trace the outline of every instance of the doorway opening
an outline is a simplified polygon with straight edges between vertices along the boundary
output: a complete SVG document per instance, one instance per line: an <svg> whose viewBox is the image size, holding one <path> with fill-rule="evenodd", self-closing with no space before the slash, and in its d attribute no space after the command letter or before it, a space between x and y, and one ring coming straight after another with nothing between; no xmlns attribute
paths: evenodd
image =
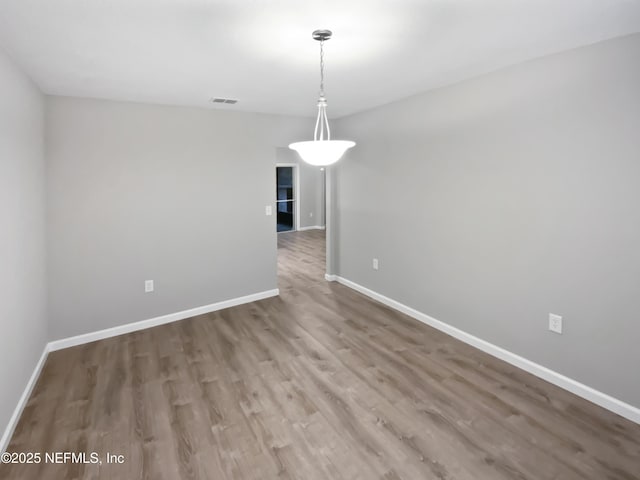
<svg viewBox="0 0 640 480"><path fill-rule="evenodd" d="M278 164L276 167L276 204L277 226L277 233L295 231L298 226L297 216L298 208L297 201L298 189L297 166L294 164Z"/></svg>
<svg viewBox="0 0 640 480"><path fill-rule="evenodd" d="M332 239L329 228L332 220L331 209L331 175L329 169L315 167L298 161L294 153L289 148L276 148L276 222L278 257L278 276L296 271L297 267L303 267L314 257L314 263L321 264L323 273L318 277L329 280L333 279L332 258L333 258ZM308 259L301 260L306 254ZM302 262L298 265L297 259Z"/></svg>

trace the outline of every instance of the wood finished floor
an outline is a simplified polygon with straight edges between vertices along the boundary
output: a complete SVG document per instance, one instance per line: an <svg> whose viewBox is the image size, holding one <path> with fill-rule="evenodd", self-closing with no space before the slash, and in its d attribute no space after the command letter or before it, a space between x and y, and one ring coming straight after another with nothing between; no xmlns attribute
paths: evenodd
<svg viewBox="0 0 640 480"><path fill-rule="evenodd" d="M80 465L76 464L0 465L0 479L154 479L430 479L493 480L512 479L595 480L640 478L640 426L602 409L371 300L341 285L324 282L324 231L279 234L280 296L155 328L51 353L7 451L22 452L72 451L124 454L125 464Z"/></svg>

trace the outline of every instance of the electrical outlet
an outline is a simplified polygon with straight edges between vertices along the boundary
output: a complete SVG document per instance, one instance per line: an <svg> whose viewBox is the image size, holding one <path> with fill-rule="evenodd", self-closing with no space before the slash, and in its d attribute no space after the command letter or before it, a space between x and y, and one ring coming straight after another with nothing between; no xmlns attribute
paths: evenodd
<svg viewBox="0 0 640 480"><path fill-rule="evenodd" d="M265 215L267 216L271 216L272 214L272 207L271 205L267 205L265 208Z"/></svg>
<svg viewBox="0 0 640 480"><path fill-rule="evenodd" d="M379 260L376 258L374 258L372 262L372 266L374 270L378 270L379 268Z"/></svg>
<svg viewBox="0 0 640 480"><path fill-rule="evenodd" d="M144 285L145 293L149 293L154 291L154 281L152 280L145 280Z"/></svg>
<svg viewBox="0 0 640 480"><path fill-rule="evenodd" d="M555 333L562 334L562 316L561 316L554 314L549 314L549 330Z"/></svg>

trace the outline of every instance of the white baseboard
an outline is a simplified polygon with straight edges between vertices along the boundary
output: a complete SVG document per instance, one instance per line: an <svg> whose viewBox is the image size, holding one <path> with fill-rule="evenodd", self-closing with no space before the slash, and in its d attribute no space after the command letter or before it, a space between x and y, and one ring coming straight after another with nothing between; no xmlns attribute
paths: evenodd
<svg viewBox="0 0 640 480"><path fill-rule="evenodd" d="M325 275L326 279L330 281L336 280L340 283L376 300L421 322L433 327L485 352L577 395L636 423L640 424L640 409L561 374L493 344L450 325L349 280L336 275Z"/></svg>
<svg viewBox="0 0 640 480"><path fill-rule="evenodd" d="M28 401L38 379L49 352L48 345L45 345L42 353L23 392L4 432L0 441L0 453L5 452L7 447L16 427L22 413Z"/></svg>
<svg viewBox="0 0 640 480"><path fill-rule="evenodd" d="M317 225L315 226L311 226L301 227L296 230L299 231L303 231L312 230L316 229L323 230L327 227L323 226Z"/></svg>
<svg viewBox="0 0 640 480"><path fill-rule="evenodd" d="M149 319L72 337L52 341L46 344L39 360L0 440L0 453L4 452L9 443L24 408L38 379L49 352L83 344L120 335L192 317L235 306L279 295L279 289L274 289L215 303Z"/></svg>
<svg viewBox="0 0 640 480"><path fill-rule="evenodd" d="M325 273L325 280L330 281L328 282L333 282L338 280L338 276L337 275Z"/></svg>
<svg viewBox="0 0 640 480"><path fill-rule="evenodd" d="M279 289L274 289L249 295L190 309L157 317L89 333L53 341L48 344L50 352L120 335L157 326L192 317L235 306L279 295Z"/></svg>

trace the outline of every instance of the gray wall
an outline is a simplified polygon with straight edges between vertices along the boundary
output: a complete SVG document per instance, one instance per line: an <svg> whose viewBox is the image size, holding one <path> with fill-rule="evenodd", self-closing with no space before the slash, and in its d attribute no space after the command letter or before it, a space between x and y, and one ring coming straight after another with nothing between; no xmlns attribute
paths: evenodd
<svg viewBox="0 0 640 480"><path fill-rule="evenodd" d="M640 320L640 35L632 35L526 63L342 119L337 125L338 136L359 142L337 166L337 268L340 275L477 336L627 402L640 408L640 384L638 380ZM564 316L564 335L557 335L546 330L550 311ZM380 258L380 271L371 270L372 257Z"/></svg>
<svg viewBox="0 0 640 480"><path fill-rule="evenodd" d="M304 134L307 122L288 117L56 97L47 99L46 145L48 168L49 283L50 287L51 339L64 338L276 288L276 239L275 216L265 216L265 205L275 206L275 149ZM145 279L155 280L155 293L144 294Z"/></svg>
<svg viewBox="0 0 640 480"><path fill-rule="evenodd" d="M2 49L0 50L0 289L0 436L4 430L32 373L45 346L47 334L44 243L44 179L43 134L44 100L36 87L12 62Z"/></svg>
<svg viewBox="0 0 640 480"><path fill-rule="evenodd" d="M286 147L277 148L276 155L276 159L277 163L293 163L298 165L300 190L298 197L300 212L300 223L299 228L318 226L324 226L324 186L323 173L320 168L308 164L301 160L297 153Z"/></svg>

